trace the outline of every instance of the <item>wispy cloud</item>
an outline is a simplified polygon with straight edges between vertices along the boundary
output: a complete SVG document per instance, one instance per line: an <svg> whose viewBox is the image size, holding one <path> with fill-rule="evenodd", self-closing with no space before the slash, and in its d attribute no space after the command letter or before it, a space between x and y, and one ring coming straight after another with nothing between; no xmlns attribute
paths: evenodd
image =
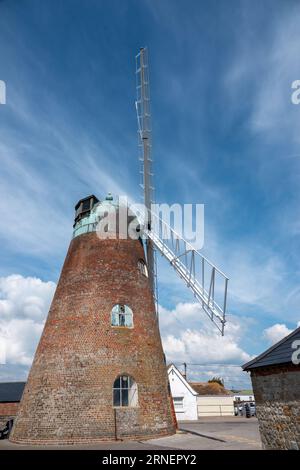
<svg viewBox="0 0 300 470"><path fill-rule="evenodd" d="M4 342L5 346L5 364L0 365L0 380L10 379L12 373L15 368L15 378L19 379L25 377L31 364L36 347L39 340L56 285L52 282L44 282L37 278L25 277L18 275L12 275L0 278L0 329L3 333L3 337L0 340Z"/></svg>
<svg viewBox="0 0 300 470"><path fill-rule="evenodd" d="M117 8L92 2L83 9L76 3L65 0L58 15L53 2L32 2L1 9L0 24L1 79L7 81L7 104L1 107L0 120L0 192L2 261L1 270L5 277L13 272L34 273L40 278L45 277L40 264L51 266L50 280L58 274L71 235L74 202L92 191L101 198L108 191L137 199L139 194L134 101L134 55L141 42L148 43L150 52L155 183L158 202L196 202L205 204L205 240L204 253L230 277L228 311L229 343L224 346L233 359L248 353L248 347L229 330L239 315L239 325L255 325L256 331L261 331L277 323L291 329L299 317L299 213L299 106L292 105L290 99L292 81L300 78L297 49L299 42L299 5L275 2L276 8L244 2L230 9L217 3L157 1L139 2ZM160 302L169 313L161 316L164 337L174 338L188 356L188 343L214 345L215 338L206 329L209 320L198 323L203 314L194 306L192 297L168 264L159 260ZM268 341L264 336L255 345L255 351L260 353ZM69 16L69 7L74 15L66 37L64 23ZM179 324L185 317L188 325Z"/></svg>
<svg viewBox="0 0 300 470"><path fill-rule="evenodd" d="M288 335L293 331L293 329L289 329L285 324L281 324L277 323L267 328L262 332L264 336L270 344L274 344L276 343ZM298 326L300 326L300 320L297 325Z"/></svg>
<svg viewBox="0 0 300 470"><path fill-rule="evenodd" d="M243 349L244 338L248 331L247 319L240 319L232 317L227 329L225 337L221 337L209 321L205 321L201 307L196 303L179 303L173 310L169 310L162 307L159 308L160 318L160 326L165 354L168 362L173 362L177 364L188 363L189 375L190 379L197 380L206 380L215 375L221 376L226 380L226 386L249 383L248 379L239 366L249 360L251 356Z"/></svg>

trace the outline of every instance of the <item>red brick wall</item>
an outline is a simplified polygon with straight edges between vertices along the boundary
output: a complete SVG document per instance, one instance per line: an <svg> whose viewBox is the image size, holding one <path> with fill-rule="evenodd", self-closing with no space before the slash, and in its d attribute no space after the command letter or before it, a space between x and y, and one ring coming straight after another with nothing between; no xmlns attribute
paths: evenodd
<svg viewBox="0 0 300 470"><path fill-rule="evenodd" d="M138 240L99 240L95 233L88 233L73 239L70 246L24 393L16 423L11 435L11 440L17 442L75 442L113 439L115 434L112 389L115 378L120 374L130 374L138 384L138 408L117 409L118 437L149 437L174 433L174 428L168 396L167 374L153 300L148 279L139 272L137 265L138 260L144 257L143 247ZM133 309L133 329L111 327L110 321L111 309L116 303L125 303Z"/></svg>
<svg viewBox="0 0 300 470"><path fill-rule="evenodd" d="M19 403L0 403L0 417L5 416L15 416L17 413L19 405Z"/></svg>

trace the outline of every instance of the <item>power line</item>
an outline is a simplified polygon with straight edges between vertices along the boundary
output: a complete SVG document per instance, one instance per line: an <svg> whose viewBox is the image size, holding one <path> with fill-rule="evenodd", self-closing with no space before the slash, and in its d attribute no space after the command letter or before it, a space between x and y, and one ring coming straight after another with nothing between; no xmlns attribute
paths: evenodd
<svg viewBox="0 0 300 470"><path fill-rule="evenodd" d="M220 367L237 367L241 368L241 365L235 364L230 364L212 363L200 363L202 364L196 363L190 363L184 362L186 363L180 363L176 362L173 364L182 365L186 364L188 366L192 366L209 367L217 366Z"/></svg>
<svg viewBox="0 0 300 470"><path fill-rule="evenodd" d="M180 363L178 361L175 365L184 367L184 375L187 379L188 367L205 367L211 369L218 367L218 369L208 371L200 369L198 372L193 371L195 372L191 375L206 376L204 375L220 374L225 382L231 382L231 388L233 385L234 382L237 389L239 383L241 389L243 384L244 386L248 386L250 382L250 378L247 372L243 371L240 365L236 364L207 363L188 363L184 362ZM238 376L233 374L233 370L230 374L230 369L239 367L240 373Z"/></svg>

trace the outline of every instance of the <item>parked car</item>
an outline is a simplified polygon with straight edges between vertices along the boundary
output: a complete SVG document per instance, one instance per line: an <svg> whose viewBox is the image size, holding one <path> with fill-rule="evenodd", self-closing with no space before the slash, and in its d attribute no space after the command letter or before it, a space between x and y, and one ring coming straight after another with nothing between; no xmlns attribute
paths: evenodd
<svg viewBox="0 0 300 470"><path fill-rule="evenodd" d="M256 416L256 406L254 402L250 402L250 408L251 416Z"/></svg>
<svg viewBox="0 0 300 470"><path fill-rule="evenodd" d="M256 407L254 402L246 402L244 406L244 413L247 418L249 418L255 416L256 416Z"/></svg>
<svg viewBox="0 0 300 470"><path fill-rule="evenodd" d="M256 416L256 407L255 402L239 402L241 403L236 402L234 406L234 412L235 416L247 416L247 412L248 413L248 417Z"/></svg>
<svg viewBox="0 0 300 470"><path fill-rule="evenodd" d="M245 416L248 418L252 417L251 416L251 408L249 403L246 403L245 406Z"/></svg>
<svg viewBox="0 0 300 470"><path fill-rule="evenodd" d="M236 416L242 416L243 414L243 405L241 404L236 404L234 408L235 417Z"/></svg>

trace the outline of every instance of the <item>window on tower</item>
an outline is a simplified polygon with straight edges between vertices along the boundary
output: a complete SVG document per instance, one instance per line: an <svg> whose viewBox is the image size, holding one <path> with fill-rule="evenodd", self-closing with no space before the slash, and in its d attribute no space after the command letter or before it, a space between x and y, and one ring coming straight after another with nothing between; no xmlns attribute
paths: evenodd
<svg viewBox="0 0 300 470"><path fill-rule="evenodd" d="M87 199L83 201L82 204L82 211L86 211L90 209L91 202L90 199Z"/></svg>
<svg viewBox="0 0 300 470"><path fill-rule="evenodd" d="M114 382L113 389L113 406L118 407L133 407L137 406L138 402L138 396L137 385L133 378L127 375L118 376Z"/></svg>
<svg viewBox="0 0 300 470"><path fill-rule="evenodd" d="M146 263L145 264L144 260L140 259L139 261L138 259L138 268L141 274L145 276L146 277L148 277L148 271Z"/></svg>
<svg viewBox="0 0 300 470"><path fill-rule="evenodd" d="M133 327L133 313L130 307L126 305L122 304L118 304L113 307L113 308L111 312L111 325L115 327Z"/></svg>

